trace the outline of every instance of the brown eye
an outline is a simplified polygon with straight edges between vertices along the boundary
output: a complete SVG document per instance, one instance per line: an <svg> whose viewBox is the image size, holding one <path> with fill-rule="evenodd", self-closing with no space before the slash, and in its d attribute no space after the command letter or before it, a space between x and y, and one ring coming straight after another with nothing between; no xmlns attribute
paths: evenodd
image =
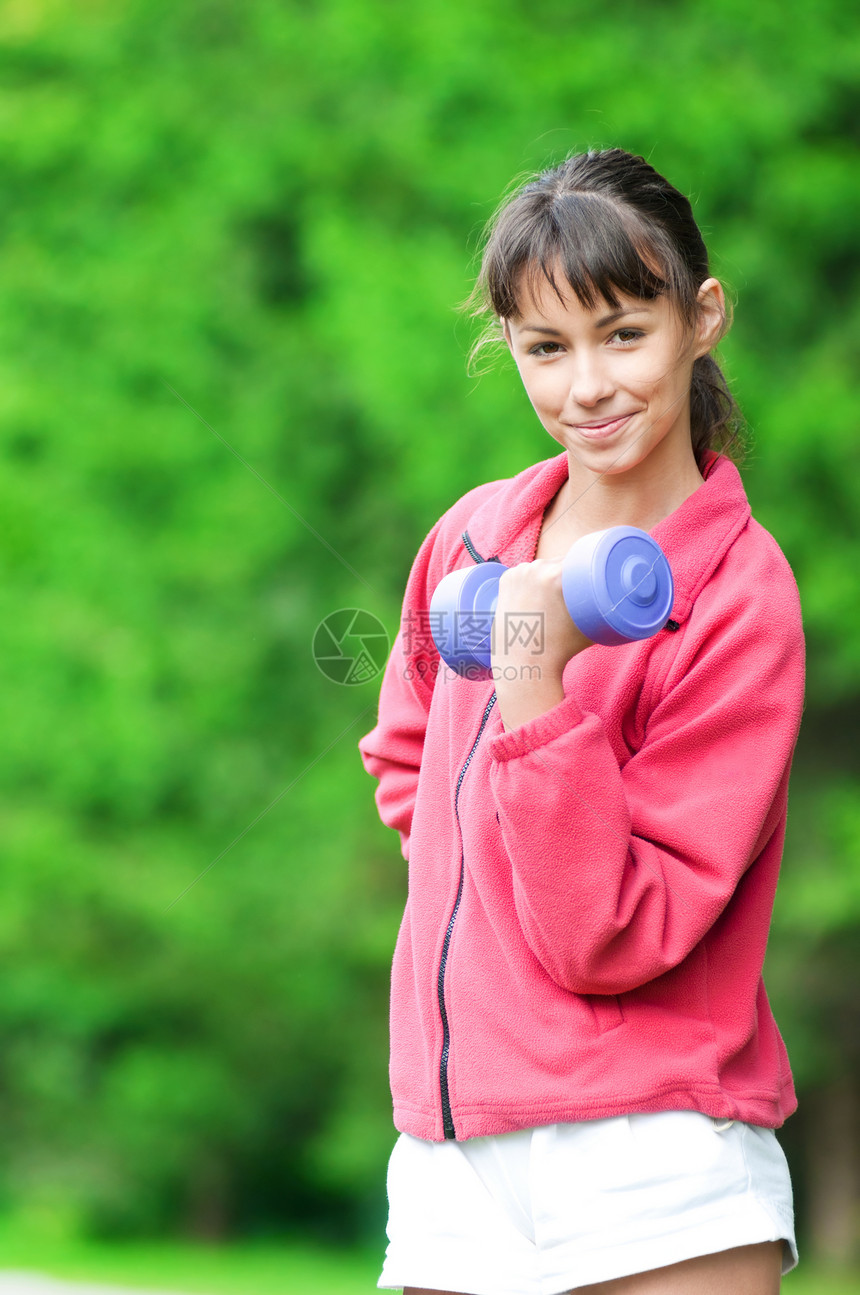
<svg viewBox="0 0 860 1295"><path fill-rule="evenodd" d="M622 329L617 331L612 335L623 345L630 345L643 336L640 330L632 329Z"/></svg>

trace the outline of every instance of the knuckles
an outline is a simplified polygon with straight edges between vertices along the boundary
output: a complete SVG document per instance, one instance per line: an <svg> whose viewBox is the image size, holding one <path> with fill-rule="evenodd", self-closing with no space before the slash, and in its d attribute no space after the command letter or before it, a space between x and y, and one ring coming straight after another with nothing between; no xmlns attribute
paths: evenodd
<svg viewBox="0 0 860 1295"><path fill-rule="evenodd" d="M539 597L541 602L554 601L556 596L561 597L562 589L561 575L562 571L562 562L550 559L538 559L530 563L521 563L511 567L500 577L499 592L500 602L504 594L506 604L523 597ZM534 607L521 606L518 611L534 610Z"/></svg>

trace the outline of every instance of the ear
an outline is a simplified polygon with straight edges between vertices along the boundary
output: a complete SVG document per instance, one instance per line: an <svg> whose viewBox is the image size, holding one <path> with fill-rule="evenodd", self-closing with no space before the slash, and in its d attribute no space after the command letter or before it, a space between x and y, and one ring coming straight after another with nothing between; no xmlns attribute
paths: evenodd
<svg viewBox="0 0 860 1295"><path fill-rule="evenodd" d="M508 349L512 351L512 340L508 318L500 317L500 322L504 339L508 347Z"/></svg>
<svg viewBox="0 0 860 1295"><path fill-rule="evenodd" d="M702 284L697 294L698 318L696 330L696 358L705 355L717 345L726 327L726 307L724 291L720 282L715 278L708 278Z"/></svg>

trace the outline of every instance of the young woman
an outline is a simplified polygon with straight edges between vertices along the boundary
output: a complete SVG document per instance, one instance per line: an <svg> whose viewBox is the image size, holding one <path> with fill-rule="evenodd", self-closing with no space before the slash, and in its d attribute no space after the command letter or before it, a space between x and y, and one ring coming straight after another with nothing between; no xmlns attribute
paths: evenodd
<svg viewBox="0 0 860 1295"><path fill-rule="evenodd" d="M383 679L378 726L360 743L383 821L399 831L409 866L409 894L393 967L391 1080L399 1139L389 1169L389 1246L380 1287L461 1295L560 1295L564 1292L771 1295L796 1261L790 1179L774 1131L796 1107L786 1051L771 1013L761 975L784 834L789 770L803 704L803 635L795 581L774 539L754 521L730 449L737 414L711 351L727 328L725 302L687 200L642 159L617 149L578 155L531 181L501 208L488 235L477 292L512 354L537 417L562 451L512 478L473 489L441 518L419 550L406 590L403 627ZM672 567L676 599L665 628L646 640L609 648L590 643L570 619L561 592L561 559L577 538L617 524L640 526L658 540ZM501 578L490 682L471 682L439 664L428 613L432 592L446 573L496 556L511 569Z"/></svg>

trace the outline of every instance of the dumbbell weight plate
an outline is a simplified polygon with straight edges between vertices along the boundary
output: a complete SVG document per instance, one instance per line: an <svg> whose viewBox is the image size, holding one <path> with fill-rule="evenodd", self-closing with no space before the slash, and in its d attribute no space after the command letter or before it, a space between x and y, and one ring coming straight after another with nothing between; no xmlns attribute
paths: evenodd
<svg viewBox="0 0 860 1295"><path fill-rule="evenodd" d="M674 587L669 563L658 544L644 531L628 526L619 526L585 536L572 547L564 563L562 577L565 600L569 613L581 631L595 643L613 646L650 637L666 624L674 602Z"/></svg>
<svg viewBox="0 0 860 1295"><path fill-rule="evenodd" d="M500 562L485 562L472 567L451 572L441 580L432 597L430 607L431 632L440 655L449 667L470 680L490 678L491 653L490 648L492 624L498 598L499 579L507 568Z"/></svg>

